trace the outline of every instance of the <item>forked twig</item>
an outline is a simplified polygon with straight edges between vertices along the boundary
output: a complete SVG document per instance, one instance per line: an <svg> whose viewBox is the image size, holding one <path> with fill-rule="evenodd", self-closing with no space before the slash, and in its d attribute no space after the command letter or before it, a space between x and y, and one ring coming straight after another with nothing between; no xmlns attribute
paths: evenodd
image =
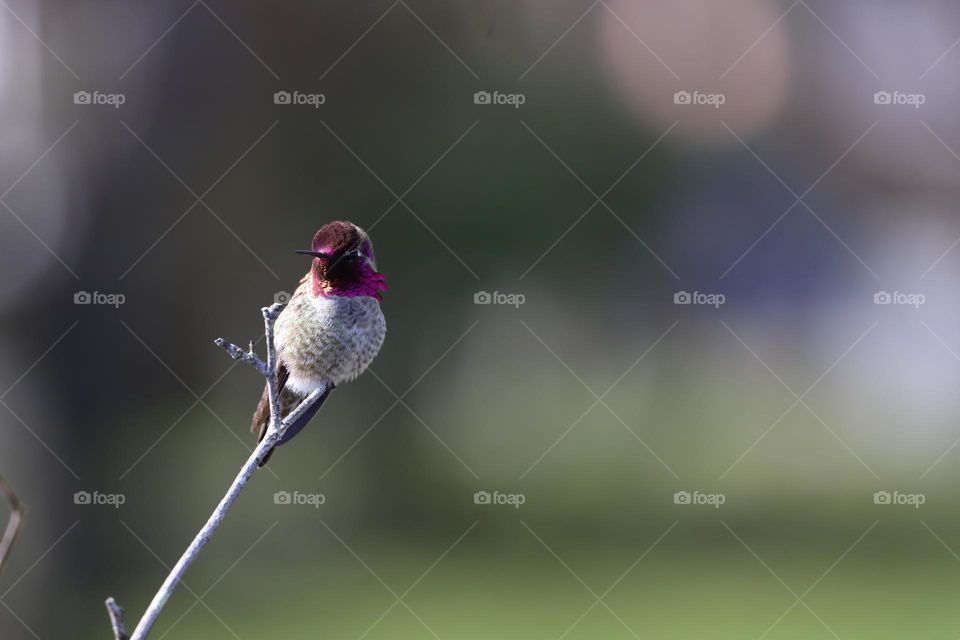
<svg viewBox="0 0 960 640"><path fill-rule="evenodd" d="M218 338L215 343L226 351L231 358L244 361L252 366L266 378L269 390L270 422L266 433L242 467L222 499L168 575L130 636L126 635L122 622L123 610L113 598L108 598L106 604L116 640L143 640L147 636L160 613L188 568L214 533L264 457L282 437L288 428L326 392L326 387L319 387L309 395L284 420L280 414L279 391L277 377L277 355L274 338L274 325L284 305L276 304L263 308L267 356L266 363L251 348L246 350Z"/></svg>

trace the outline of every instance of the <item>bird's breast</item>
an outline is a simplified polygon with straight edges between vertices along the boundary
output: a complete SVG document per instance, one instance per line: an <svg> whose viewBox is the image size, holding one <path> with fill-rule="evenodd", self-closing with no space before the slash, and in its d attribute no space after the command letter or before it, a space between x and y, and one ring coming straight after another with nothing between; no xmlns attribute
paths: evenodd
<svg viewBox="0 0 960 640"><path fill-rule="evenodd" d="M276 344L280 358L290 373L286 387L300 394L307 394L326 381L338 385L357 377L369 366L381 347L385 334L385 322L377 300L371 297L314 296L307 286L301 285L279 317L275 329Z"/></svg>

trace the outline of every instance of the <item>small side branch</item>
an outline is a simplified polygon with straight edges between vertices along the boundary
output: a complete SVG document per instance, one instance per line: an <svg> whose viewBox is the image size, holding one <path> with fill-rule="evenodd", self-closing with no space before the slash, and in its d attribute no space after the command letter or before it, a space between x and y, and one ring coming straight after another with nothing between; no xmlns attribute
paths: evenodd
<svg viewBox="0 0 960 640"><path fill-rule="evenodd" d="M123 619L124 611L112 596L106 599L105 604L111 622L111 626L113 631L115 640L128 640L129 637L125 629Z"/></svg>
<svg viewBox="0 0 960 640"><path fill-rule="evenodd" d="M254 352L252 343L247 351L234 344L225 342L222 338L217 338L214 343L225 350L230 357L235 360L240 360L252 366L264 376L269 376L269 370L266 363Z"/></svg>
<svg viewBox="0 0 960 640"><path fill-rule="evenodd" d="M5 495L10 507L10 515L6 527L0 540L0 573L2 573L3 567L11 552L23 522L25 510L17 495L4 477L0 473L0 489Z"/></svg>
<svg viewBox="0 0 960 640"><path fill-rule="evenodd" d="M222 499L168 575L130 636L129 640L144 640L184 574L214 533L262 460L281 438L289 427L328 390L324 385L307 396L284 420L280 414L279 390L277 376L277 355L274 337L274 325L284 305L276 304L262 309L264 321L267 356L266 363L255 354L251 345L248 351L218 338L215 343L226 351L231 358L241 360L252 366L266 378L268 384L271 416L267 432L242 467ZM113 598L109 598L106 602L116 640L128 640L123 629L122 610Z"/></svg>

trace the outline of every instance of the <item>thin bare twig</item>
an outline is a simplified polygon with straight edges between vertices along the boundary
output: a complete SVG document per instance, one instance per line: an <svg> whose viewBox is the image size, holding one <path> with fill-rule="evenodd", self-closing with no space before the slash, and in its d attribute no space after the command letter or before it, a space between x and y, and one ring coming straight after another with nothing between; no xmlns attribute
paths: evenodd
<svg viewBox="0 0 960 640"><path fill-rule="evenodd" d="M267 432L242 467L222 499L168 575L130 636L129 640L144 640L179 582L200 551L210 539L245 486L263 458L282 437L288 428L328 390L323 386L313 391L284 420L280 414L279 391L277 377L277 356L274 338L274 325L284 305L275 304L262 309L265 331L267 358L266 363L254 353L252 347L246 351L235 345L218 338L215 343L226 350L230 358L242 360L252 366L267 379L271 417ZM118 632L116 610L122 611L111 597L107 602L116 640L127 640L126 636L119 635L123 632L122 619Z"/></svg>
<svg viewBox="0 0 960 640"><path fill-rule="evenodd" d="M221 338L217 338L214 343L224 349L233 360L241 360L257 369L263 375L269 377L269 370L266 363L261 360L256 354L253 349L253 343L251 340L249 350L245 351L237 345L231 343L227 343Z"/></svg>
<svg viewBox="0 0 960 640"><path fill-rule="evenodd" d="M106 599L105 604L114 634L116 640L128 640L129 637L126 631L123 620L124 610L116 601L112 596Z"/></svg>
<svg viewBox="0 0 960 640"><path fill-rule="evenodd" d="M6 527L0 540L0 572L1 574L4 566L10 554L23 522L25 510L17 495L1 473L0 476L0 489L5 495L10 507L10 515Z"/></svg>

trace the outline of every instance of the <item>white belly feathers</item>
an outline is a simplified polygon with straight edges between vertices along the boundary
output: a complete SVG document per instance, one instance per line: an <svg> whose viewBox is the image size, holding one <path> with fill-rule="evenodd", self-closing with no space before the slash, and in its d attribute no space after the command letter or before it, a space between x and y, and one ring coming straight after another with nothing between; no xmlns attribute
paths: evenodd
<svg viewBox="0 0 960 640"><path fill-rule="evenodd" d="M297 290L277 320L275 334L279 357L290 373L286 388L304 396L326 381L338 385L356 378L369 366L383 343L386 327L377 299L370 297L313 296L308 283L303 283Z"/></svg>

